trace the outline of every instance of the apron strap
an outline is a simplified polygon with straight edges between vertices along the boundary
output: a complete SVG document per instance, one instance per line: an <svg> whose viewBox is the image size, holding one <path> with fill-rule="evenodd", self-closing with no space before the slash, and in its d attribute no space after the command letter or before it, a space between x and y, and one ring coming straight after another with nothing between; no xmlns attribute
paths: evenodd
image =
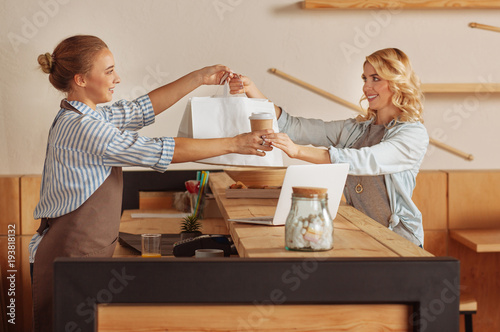
<svg viewBox="0 0 500 332"><path fill-rule="evenodd" d="M48 222L49 218L42 218L41 221L40 225L36 232L40 235L43 235L44 230L49 227Z"/></svg>
<svg viewBox="0 0 500 332"><path fill-rule="evenodd" d="M61 99L60 107L67 110L71 110L79 114L83 114L80 111L73 106L65 99L63 99L62 101Z"/></svg>
<svg viewBox="0 0 500 332"><path fill-rule="evenodd" d="M73 111L79 114L83 114L80 111L73 106L65 99L63 99L62 101L61 99L60 108L68 110ZM42 235L45 229L49 227L48 222L49 218L42 218L41 221L40 225L36 232Z"/></svg>

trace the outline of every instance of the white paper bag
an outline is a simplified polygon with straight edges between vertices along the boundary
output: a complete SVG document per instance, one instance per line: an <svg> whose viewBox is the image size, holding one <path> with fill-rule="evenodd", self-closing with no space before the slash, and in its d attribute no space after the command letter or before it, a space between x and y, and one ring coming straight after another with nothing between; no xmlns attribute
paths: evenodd
<svg viewBox="0 0 500 332"><path fill-rule="evenodd" d="M274 118L273 123L273 130L278 133L278 127L273 103L263 99L248 98L245 96L229 96L227 85L224 88L225 91L223 96L206 97L194 97L189 100L182 120L178 132L178 137L207 138L214 138L231 137L251 131L249 117L252 112L267 112L272 114ZM271 151L267 152L265 157L253 155L229 154L216 157L199 160L201 162L213 164L247 166L283 166L282 152L276 148Z"/></svg>

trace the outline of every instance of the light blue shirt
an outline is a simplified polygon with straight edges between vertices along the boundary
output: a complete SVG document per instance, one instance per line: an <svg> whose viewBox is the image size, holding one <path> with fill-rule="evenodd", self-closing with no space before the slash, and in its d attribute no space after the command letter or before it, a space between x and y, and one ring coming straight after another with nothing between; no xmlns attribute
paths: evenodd
<svg viewBox="0 0 500 332"><path fill-rule="evenodd" d="M399 122L394 120L388 125L388 129L379 144L359 149L350 148L363 134L373 120L358 122L354 119L327 122L317 119L311 119L290 116L284 110L278 120L280 132L287 133L291 140L298 144L309 144L328 148L332 163L348 163L350 166L349 175L384 175L391 211L389 226L391 230L401 222L410 230L423 245L424 241L424 236L421 213L411 199L416 182L416 178L430 139L423 124L419 122Z"/></svg>
<svg viewBox="0 0 500 332"><path fill-rule="evenodd" d="M83 114L61 108L50 129L40 192L40 200L34 211L34 219L55 218L69 213L77 209L94 193L110 174L113 166L145 166L161 172L165 171L171 162L175 146L173 137L150 138L139 135L136 131L155 122L154 109L147 94L132 101L121 100L109 106L99 107L93 110L85 104L77 101L67 102ZM36 233L29 246L31 263L42 236Z"/></svg>

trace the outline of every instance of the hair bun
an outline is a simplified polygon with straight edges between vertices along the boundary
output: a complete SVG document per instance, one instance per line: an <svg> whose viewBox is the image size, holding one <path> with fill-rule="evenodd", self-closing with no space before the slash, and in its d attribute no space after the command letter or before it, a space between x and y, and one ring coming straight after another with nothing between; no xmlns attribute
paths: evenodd
<svg viewBox="0 0 500 332"><path fill-rule="evenodd" d="M50 74L53 67L54 61L52 56L50 53L46 53L38 56L38 62L41 68L44 73Z"/></svg>

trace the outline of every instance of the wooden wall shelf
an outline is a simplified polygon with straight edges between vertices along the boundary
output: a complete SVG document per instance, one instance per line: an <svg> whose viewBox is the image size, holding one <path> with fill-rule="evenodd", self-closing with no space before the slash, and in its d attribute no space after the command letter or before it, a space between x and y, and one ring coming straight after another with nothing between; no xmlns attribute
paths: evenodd
<svg viewBox="0 0 500 332"><path fill-rule="evenodd" d="M367 1L359 0L303 0L303 8L308 9L380 9L384 8L397 9L476 9L500 9L500 1L494 0L458 0L454 1L448 0L371 0Z"/></svg>
<svg viewBox="0 0 500 332"><path fill-rule="evenodd" d="M500 83L428 83L420 85L424 93L500 93Z"/></svg>

